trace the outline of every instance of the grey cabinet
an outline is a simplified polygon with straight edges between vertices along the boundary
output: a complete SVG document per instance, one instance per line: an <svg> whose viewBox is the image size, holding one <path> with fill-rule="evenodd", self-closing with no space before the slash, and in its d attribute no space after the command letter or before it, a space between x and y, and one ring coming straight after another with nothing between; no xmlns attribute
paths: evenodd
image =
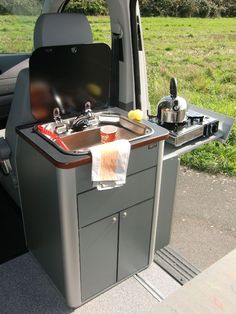
<svg viewBox="0 0 236 314"><path fill-rule="evenodd" d="M80 251L81 273L81 279L82 301L84 301L110 286L147 266L149 261L149 255L153 207L153 198L122 211L120 213L98 221L80 229Z"/></svg>
<svg viewBox="0 0 236 314"><path fill-rule="evenodd" d="M117 214L92 224L80 230L80 248L81 256L80 254L81 272L81 287L82 301L87 299L108 287L112 285L116 282L117 260L117 249L118 227L118 214Z"/></svg>
<svg viewBox="0 0 236 314"><path fill-rule="evenodd" d="M102 191L92 188L90 179L91 165L76 170L76 176L77 184L80 184L80 193L77 194L77 202L80 250L79 252L80 260L81 292L81 297L82 303L93 297L109 287L146 267L149 263L151 234L155 192L156 176L157 169L155 164L157 156L157 146L151 149L145 147L140 150L132 152L137 158L130 168L126 184L120 188ZM147 164L144 160L144 151L149 156ZM86 182L82 183L84 177Z"/></svg>
<svg viewBox="0 0 236 314"><path fill-rule="evenodd" d="M149 254L151 231L153 208L153 199L151 199L125 210L120 213L119 236L119 246L118 269L118 281L143 268L148 265L149 259Z"/></svg>

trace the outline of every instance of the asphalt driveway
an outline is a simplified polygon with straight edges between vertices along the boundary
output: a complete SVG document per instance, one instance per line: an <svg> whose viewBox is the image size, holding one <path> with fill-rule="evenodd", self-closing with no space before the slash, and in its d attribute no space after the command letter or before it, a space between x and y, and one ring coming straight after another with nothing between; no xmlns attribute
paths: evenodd
<svg viewBox="0 0 236 314"><path fill-rule="evenodd" d="M174 249L190 261L193 265L202 270L210 265L222 257L230 251L236 248L236 177L231 178L221 175L213 175L199 172L181 167L179 174L175 206L172 227L171 241L170 244Z"/></svg>

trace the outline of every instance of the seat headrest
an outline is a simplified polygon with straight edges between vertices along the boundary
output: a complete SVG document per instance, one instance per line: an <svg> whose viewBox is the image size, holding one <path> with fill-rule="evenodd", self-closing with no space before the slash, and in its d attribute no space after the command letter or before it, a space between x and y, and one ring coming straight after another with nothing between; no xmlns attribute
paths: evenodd
<svg viewBox="0 0 236 314"><path fill-rule="evenodd" d="M42 14L38 19L35 26L34 33L34 50L40 47L51 46L69 45L78 44L89 44L93 42L91 28L87 19L85 15L77 13L51 13L47 14Z"/></svg>

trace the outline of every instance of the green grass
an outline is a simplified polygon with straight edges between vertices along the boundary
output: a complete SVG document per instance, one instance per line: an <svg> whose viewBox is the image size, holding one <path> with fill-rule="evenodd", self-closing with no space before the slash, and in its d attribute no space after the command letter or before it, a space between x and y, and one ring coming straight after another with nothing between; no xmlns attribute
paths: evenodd
<svg viewBox="0 0 236 314"><path fill-rule="evenodd" d="M142 21L148 70L149 92L149 97L153 114L156 110L156 104L161 97L169 93L169 79L173 76L178 78L179 94L183 96L190 102L197 105L232 117L236 117L236 19L190 19L168 18L143 18ZM208 144L193 152L186 154L182 157L182 163L197 169L215 173L224 173L230 175L236 176L236 126L235 124L227 145L225 145L215 142Z"/></svg>
<svg viewBox="0 0 236 314"><path fill-rule="evenodd" d="M173 76L178 78L179 93L192 103L236 118L236 19L209 19L151 18L143 18L142 22L147 62L149 89L149 97L153 114L156 112L156 104L163 95L169 94L169 79ZM223 173L236 176L236 124L226 146L216 142L211 143L183 156L182 163L188 166L214 173ZM31 17L18 17L0 16L0 52L13 52L32 51L32 31L35 19ZM89 19L95 36L95 41L110 43L109 30L109 20L101 16Z"/></svg>
<svg viewBox="0 0 236 314"><path fill-rule="evenodd" d="M36 17L24 16L25 17L19 16L0 16L0 53L7 53L11 52L13 53L28 52L32 52L33 42L33 30L36 19Z"/></svg>

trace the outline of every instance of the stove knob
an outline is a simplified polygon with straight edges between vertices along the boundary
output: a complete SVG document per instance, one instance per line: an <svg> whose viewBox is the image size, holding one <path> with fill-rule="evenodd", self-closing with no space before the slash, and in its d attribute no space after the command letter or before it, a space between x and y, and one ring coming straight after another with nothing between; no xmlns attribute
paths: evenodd
<svg viewBox="0 0 236 314"><path fill-rule="evenodd" d="M214 133L218 132L218 122L215 122L212 127L212 132Z"/></svg>
<svg viewBox="0 0 236 314"><path fill-rule="evenodd" d="M190 125L193 125L194 119L194 117L189 117L190 121Z"/></svg>

